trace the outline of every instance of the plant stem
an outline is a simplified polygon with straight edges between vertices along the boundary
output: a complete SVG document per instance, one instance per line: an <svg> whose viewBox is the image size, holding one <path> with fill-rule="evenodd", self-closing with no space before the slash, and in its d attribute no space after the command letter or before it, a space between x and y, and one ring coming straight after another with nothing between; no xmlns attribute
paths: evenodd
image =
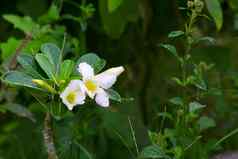
<svg viewBox="0 0 238 159"><path fill-rule="evenodd" d="M17 65L17 57L20 53L32 39L32 33L28 33L30 34L26 34L25 38L21 41L20 45L17 47L13 57L10 62L8 68L11 69L15 69Z"/></svg>
<svg viewBox="0 0 238 159"><path fill-rule="evenodd" d="M58 159L58 157L56 151L55 144L54 146L53 131L51 125L52 124L51 121L51 116L49 112L47 112L45 116L44 123L44 127L43 134L45 147L48 155L48 159Z"/></svg>

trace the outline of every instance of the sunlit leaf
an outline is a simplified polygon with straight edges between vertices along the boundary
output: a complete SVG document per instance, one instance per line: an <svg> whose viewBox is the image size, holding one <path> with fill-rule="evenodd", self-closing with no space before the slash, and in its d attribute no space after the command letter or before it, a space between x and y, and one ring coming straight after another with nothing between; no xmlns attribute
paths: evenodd
<svg viewBox="0 0 238 159"><path fill-rule="evenodd" d="M37 24L33 21L31 17L28 16L22 17L16 15L6 14L2 16L4 17L3 18L14 25L15 28L19 29L25 33L29 33L33 31L33 29L37 27Z"/></svg>
<svg viewBox="0 0 238 159"><path fill-rule="evenodd" d="M205 0L207 7L207 8L209 12L213 18L216 24L217 29L220 30L222 28L223 22L223 13L219 0Z"/></svg>
<svg viewBox="0 0 238 159"><path fill-rule="evenodd" d="M42 23L47 23L45 24L50 23L56 21L60 18L59 11L58 7L56 5L52 4L49 9L48 12L39 18L41 20L38 20Z"/></svg>
<svg viewBox="0 0 238 159"><path fill-rule="evenodd" d="M20 43L20 40L18 40L12 37L11 37L7 40L8 41L0 44L1 54L2 59L6 59L8 58L16 52L16 49Z"/></svg>
<svg viewBox="0 0 238 159"><path fill-rule="evenodd" d="M62 63L59 76L61 80L65 80L69 78L72 72L74 71L75 65L74 61L70 60L64 60L66 61L62 61L64 62Z"/></svg>
<svg viewBox="0 0 238 159"><path fill-rule="evenodd" d="M108 8L109 12L113 12L114 11L122 4L123 0L108 0Z"/></svg>

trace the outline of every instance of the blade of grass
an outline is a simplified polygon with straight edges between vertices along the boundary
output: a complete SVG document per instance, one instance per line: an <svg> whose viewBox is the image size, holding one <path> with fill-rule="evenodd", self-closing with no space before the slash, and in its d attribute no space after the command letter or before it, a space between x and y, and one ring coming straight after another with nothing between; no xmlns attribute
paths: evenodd
<svg viewBox="0 0 238 159"><path fill-rule="evenodd" d="M135 146L136 150L137 156L139 156L139 152L138 145L137 145L135 133L131 122L130 117L128 117L128 121L129 121L130 128L132 135Z"/></svg>
<svg viewBox="0 0 238 159"><path fill-rule="evenodd" d="M223 137L214 144L213 148L214 148L223 142L230 137L236 134L237 132L238 134L238 128L235 129Z"/></svg>

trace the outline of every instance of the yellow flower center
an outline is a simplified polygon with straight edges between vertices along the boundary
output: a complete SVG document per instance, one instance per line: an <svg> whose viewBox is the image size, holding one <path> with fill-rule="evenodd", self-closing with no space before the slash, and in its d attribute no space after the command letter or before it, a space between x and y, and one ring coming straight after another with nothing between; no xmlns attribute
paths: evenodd
<svg viewBox="0 0 238 159"><path fill-rule="evenodd" d="M85 83L86 88L90 91L92 92L96 91L97 87L97 85L95 84L96 83L91 80L87 80Z"/></svg>
<svg viewBox="0 0 238 159"><path fill-rule="evenodd" d="M66 98L69 103L71 104L75 103L76 97L76 93L74 92L70 92L67 96Z"/></svg>

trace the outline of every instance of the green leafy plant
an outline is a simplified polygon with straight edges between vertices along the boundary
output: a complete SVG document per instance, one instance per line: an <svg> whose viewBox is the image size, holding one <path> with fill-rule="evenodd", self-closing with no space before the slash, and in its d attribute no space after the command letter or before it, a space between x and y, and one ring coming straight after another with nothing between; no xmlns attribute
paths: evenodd
<svg viewBox="0 0 238 159"><path fill-rule="evenodd" d="M13 85L27 87L47 94L46 100L39 99L40 104L46 108L45 126L44 133L45 143L48 153L48 157L57 158L55 147L51 151L51 145L54 144L53 141L51 125L51 113L57 120L63 117L63 110L61 103L56 99L60 97L65 105L71 110L77 105L81 105L85 103L86 95L95 100L100 106L107 107L109 106L109 98L116 101L121 101L120 95L115 91L109 88L116 82L117 76L124 71L124 67L118 67L112 68L100 74L94 76L94 69L96 73L103 69L106 62L95 54L91 53L83 55L76 63L68 59L63 61L63 48L59 49L55 44L48 43L41 45L41 53L37 53L34 57L29 54L21 54L17 59L22 68L20 71L10 71L4 74L2 78L4 82ZM79 70L78 74L75 70ZM47 101L51 101L46 103L43 101ZM21 112L16 110L14 111Z"/></svg>

